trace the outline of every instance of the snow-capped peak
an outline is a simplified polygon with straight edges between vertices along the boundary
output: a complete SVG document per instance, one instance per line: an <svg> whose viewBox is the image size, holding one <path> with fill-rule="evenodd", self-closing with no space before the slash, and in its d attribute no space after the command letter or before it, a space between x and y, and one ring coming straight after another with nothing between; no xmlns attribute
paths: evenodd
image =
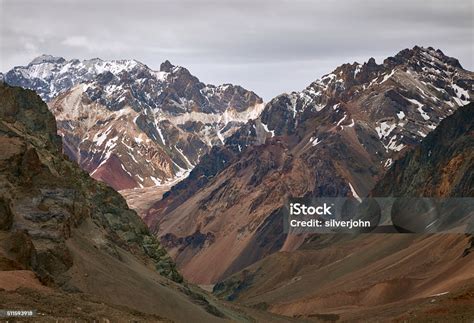
<svg viewBox="0 0 474 323"><path fill-rule="evenodd" d="M80 83L88 82L94 79L101 74L107 72L117 75L123 72L130 72L135 69L149 70L145 65L135 60L114 60L106 61L96 58L81 61L77 59L67 60L61 57L57 57L50 55L42 55L32 60L27 66L17 66L6 74L5 77L7 83L35 90L45 101L49 101L54 97Z"/></svg>
<svg viewBox="0 0 474 323"><path fill-rule="evenodd" d="M56 57L52 55L44 54L41 55L33 59L28 65L35 65L45 63L58 63L60 64L66 61L63 57Z"/></svg>

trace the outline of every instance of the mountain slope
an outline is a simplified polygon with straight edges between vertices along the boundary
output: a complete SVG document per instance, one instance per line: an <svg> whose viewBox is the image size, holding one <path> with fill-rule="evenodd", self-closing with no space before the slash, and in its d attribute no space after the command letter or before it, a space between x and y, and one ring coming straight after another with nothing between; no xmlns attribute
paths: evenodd
<svg viewBox="0 0 474 323"><path fill-rule="evenodd" d="M443 120L437 128L425 138L419 146L402 158L396 161L383 178L377 184L371 194L375 196L416 196L439 197L474 197L474 102L459 109L451 116Z"/></svg>
<svg viewBox="0 0 474 323"><path fill-rule="evenodd" d="M28 66L14 68L5 75L5 83L35 90L49 105L58 122L58 131L63 138L64 152L95 178L104 181L116 189L121 189L162 185L178 180L185 176L211 147L219 145L243 123L258 116L263 107L262 100L254 93L230 84L216 86L203 84L185 68L172 65L169 61L163 63L159 71L152 70L142 63L132 60L104 61L97 59L78 61L44 55L34 59Z"/></svg>
<svg viewBox="0 0 474 323"><path fill-rule="evenodd" d="M55 120L45 103L32 91L0 84L0 300L5 306L35 308L41 312L35 320L48 321L52 319L117 320L136 320L188 322L194 320L209 322L228 320L253 320L244 312L227 307L195 287L184 283L173 262L136 213L128 208L124 199L108 186L92 179L74 163L70 161L62 154L61 139L57 134ZM276 316L251 312L255 319L261 320L280 319Z"/></svg>
<svg viewBox="0 0 474 323"><path fill-rule="evenodd" d="M439 321L470 321L474 316L474 272L473 237L466 234L371 234L349 235L314 235L306 238L305 242L295 251L275 253L214 286L214 292L221 297L289 316L308 317L330 317L343 320L380 321L394 320ZM397 161L377 184L370 195L376 196L423 197L473 197L474 135L474 106L472 102L448 117L414 149Z"/></svg>
<svg viewBox="0 0 474 323"><path fill-rule="evenodd" d="M268 103L257 120L249 122L228 139L223 147L215 147L194 169L186 179L172 188L161 200L151 207L146 216L146 222L157 234L187 279L201 283L216 282L278 250L292 250L302 243L302 237L285 237L280 210L289 197L316 196L366 196L393 161L418 143L446 117L471 99L474 74L463 69L456 59L445 56L439 49L414 47L403 51L379 64L372 59L363 64L344 64L333 72L314 82L303 91L280 95Z"/></svg>

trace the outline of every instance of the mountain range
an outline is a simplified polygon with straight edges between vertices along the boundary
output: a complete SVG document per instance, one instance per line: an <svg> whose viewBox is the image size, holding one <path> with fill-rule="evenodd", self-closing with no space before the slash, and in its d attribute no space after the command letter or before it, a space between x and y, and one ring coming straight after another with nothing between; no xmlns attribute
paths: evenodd
<svg viewBox="0 0 474 323"><path fill-rule="evenodd" d="M8 84L34 90L47 102L58 123L58 131L62 138L65 153L95 178L105 182L117 190L163 185L182 179L213 146L220 145L242 124L258 116L263 107L262 99L252 92L230 84L216 86L203 84L185 68L172 65L169 61L162 63L158 72L135 60L106 61L95 59L80 61L76 59L70 60L49 55L41 55L25 66L16 67L5 74L4 79Z"/></svg>
<svg viewBox="0 0 474 323"><path fill-rule="evenodd" d="M372 57L365 63L345 64L312 83L303 91L280 95L267 103L259 118L250 121L226 140L225 145L213 148L193 170L186 179L176 185L148 210L145 219L175 260L183 275L194 282L202 284L214 283L277 251L293 251L304 242L304 236L287 236L283 232L281 210L289 197L367 196L377 182L397 159L416 146L444 119L461 106L468 103L473 94L474 73L463 69L458 61L432 48L415 47L401 51L378 65Z"/></svg>
<svg viewBox="0 0 474 323"><path fill-rule="evenodd" d="M287 322L283 317L255 310L229 306L183 280L172 260L135 211L129 209L123 197L107 185L95 180L62 153L61 139L58 135L55 119L44 102L32 91L0 84L0 298L0 302L6 309L35 309L34 322L69 321L92 321L100 319L105 321L188 322L196 320L203 322L242 321L266 321Z"/></svg>
<svg viewBox="0 0 474 323"><path fill-rule="evenodd" d="M332 321L367 321L439 321L460 322L467 321L474 316L472 292L474 285L473 258L474 242L472 235L464 234L381 234L306 235L304 242L293 252L277 252L231 276L215 286L213 291L222 298L288 316L297 316L302 319L316 318ZM448 117L415 148L394 164L372 190L370 196L425 197L472 197L474 166L474 103L458 109L454 114ZM474 224L473 211L471 203L471 224Z"/></svg>
<svg viewBox="0 0 474 323"><path fill-rule="evenodd" d="M0 88L0 181L3 187L0 191L0 264L3 276L0 297L3 304L36 304L48 319L56 312L67 314L73 303L79 306L75 313L85 320L95 318L101 312L110 320L189 321L299 321L448 319L455 322L473 317L473 236L468 234L300 234L285 234L283 210L290 198L345 197L468 197L473 195L473 97L474 73L463 68L459 61L434 48L415 47L403 50L379 64L372 58L363 63L343 64L298 92L281 94L265 104L257 94L232 84L217 86L203 84L185 68L165 61L157 72L134 60L105 61L98 59L79 61L44 55L1 76ZM213 296L193 284L213 290Z"/></svg>

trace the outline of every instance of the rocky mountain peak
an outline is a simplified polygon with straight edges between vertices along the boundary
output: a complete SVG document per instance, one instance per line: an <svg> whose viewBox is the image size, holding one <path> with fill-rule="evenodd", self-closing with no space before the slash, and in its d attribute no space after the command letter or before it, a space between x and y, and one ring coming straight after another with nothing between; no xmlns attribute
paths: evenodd
<svg viewBox="0 0 474 323"><path fill-rule="evenodd" d="M168 73L172 71L172 70L175 66L168 60L167 60L161 64L160 67L160 71L164 72L168 72Z"/></svg>
<svg viewBox="0 0 474 323"><path fill-rule="evenodd" d="M66 60L62 57L58 57L51 55L45 54L43 54L33 59L29 64L30 65L35 65L45 63L49 63L60 64L66 62Z"/></svg>
<svg viewBox="0 0 474 323"><path fill-rule="evenodd" d="M377 64L376 60L372 57L362 64L355 62L351 64L347 63L339 66L329 74L323 76L321 80L325 85L334 82L341 83L340 89L348 90L355 85L372 84L373 80L383 74L389 75L396 68L400 68L405 70L409 69L419 73L430 74L438 74L440 78L445 73L451 73L458 69L463 69L461 65L457 59L446 55L440 50L432 47L425 47L415 46L411 49L407 48L400 51L395 55L385 59L382 64Z"/></svg>
<svg viewBox="0 0 474 323"><path fill-rule="evenodd" d="M435 49L432 47L425 47L415 46L411 49L407 48L399 52L393 57L389 57L384 61L384 65L391 67L397 65L406 64L413 67L420 66L431 66L437 68L448 69L448 67L453 68L457 68L461 69L463 68L457 59L446 55L439 49Z"/></svg>
<svg viewBox="0 0 474 323"><path fill-rule="evenodd" d="M367 66L373 67L377 66L375 59L372 57L370 57L367 63Z"/></svg>
<svg viewBox="0 0 474 323"><path fill-rule="evenodd" d="M298 126L318 112L332 107L335 115L344 110L345 112L340 118L346 117L339 125L350 124L357 119L348 118L355 112L354 108L348 109L346 103L370 101L358 107L362 110L357 115L365 123L373 123L378 132L378 137L384 141L385 149L397 151L420 140L442 120L459 106L467 104L472 96L470 92L473 81L472 72L464 70L456 59L445 55L440 50L415 46L413 49L404 49L395 55L384 60L383 64L377 64L374 58L370 58L366 63L349 63L341 65L330 73L315 81L302 91L281 95L271 101L262 113L261 120L268 131L273 135L285 135L294 134ZM392 160L387 159L388 166Z"/></svg>

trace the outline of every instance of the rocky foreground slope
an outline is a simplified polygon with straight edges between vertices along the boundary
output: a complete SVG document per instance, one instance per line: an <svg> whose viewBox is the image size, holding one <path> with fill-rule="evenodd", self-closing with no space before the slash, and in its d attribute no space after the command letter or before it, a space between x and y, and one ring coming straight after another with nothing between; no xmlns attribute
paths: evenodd
<svg viewBox="0 0 474 323"><path fill-rule="evenodd" d="M469 102L473 95L474 73L463 69L457 60L431 48L414 47L402 51L378 65L372 57L365 63L344 64L307 87L304 91L281 95L268 102L258 119L250 121L227 140L225 146L213 148L192 171L187 179L176 185L162 199L150 208L146 216L146 221L173 257L186 278L199 283L214 283L277 251L296 249L303 241L302 237L288 237L284 234L280 210L289 197L317 196L365 196L396 159L415 146L445 118L450 115L459 107Z"/></svg>
<svg viewBox="0 0 474 323"><path fill-rule="evenodd" d="M75 320L145 321L208 322L227 320L249 320L253 317L260 320L280 320L277 316L262 314L253 311L251 315L226 307L196 288L183 282L173 262L136 213L128 208L124 199L110 187L91 178L73 162L69 161L62 153L61 139L56 133L57 129L54 118L47 106L33 91L7 86L0 82L0 301L3 309L37 309L39 314L34 320L49 322L54 319Z"/></svg>
<svg viewBox="0 0 474 323"><path fill-rule="evenodd" d="M230 84L216 86L203 84L185 68L172 65L168 60L162 64L158 72L135 60L106 61L95 59L80 61L76 59L67 61L63 58L44 55L35 59L26 66L16 67L4 75L5 83L34 90L47 102L58 123L58 130L63 139L64 152L95 178L105 182L117 190L162 185L178 180L186 175L213 146L220 145L242 124L257 117L263 108L262 99L252 92Z"/></svg>
<svg viewBox="0 0 474 323"><path fill-rule="evenodd" d="M468 322L474 318L474 238L467 234L439 234L375 234L347 235L316 235L307 237L297 250L290 252L278 252L246 268L215 286L214 292L222 298L293 317L334 320L387 321L431 321ZM473 197L474 151L474 104L470 103L449 116L413 150L397 161L377 184L371 194L375 196L424 197ZM471 223L474 223L474 210L471 209ZM442 214L440 223L448 214Z"/></svg>

